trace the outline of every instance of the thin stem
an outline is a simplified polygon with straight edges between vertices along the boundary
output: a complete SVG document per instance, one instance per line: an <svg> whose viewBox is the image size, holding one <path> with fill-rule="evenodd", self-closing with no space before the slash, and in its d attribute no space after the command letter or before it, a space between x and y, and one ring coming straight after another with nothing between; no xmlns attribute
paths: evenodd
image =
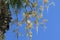
<svg viewBox="0 0 60 40"><path fill-rule="evenodd" d="M17 28L16 26L17 32L16 31L17 36L17 40L18 38L18 12L19 12L17 8L16 7L15 5L15 12L17 21L16 19L17 24L16 22L17 26L16 24Z"/></svg>

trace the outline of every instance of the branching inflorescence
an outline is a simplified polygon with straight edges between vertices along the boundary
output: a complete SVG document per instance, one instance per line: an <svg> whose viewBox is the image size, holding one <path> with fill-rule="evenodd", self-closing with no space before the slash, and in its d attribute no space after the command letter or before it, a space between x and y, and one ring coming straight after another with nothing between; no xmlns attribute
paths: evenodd
<svg viewBox="0 0 60 40"><path fill-rule="evenodd" d="M18 14L17 16L18 12L16 12L18 10L14 11L17 13L16 14L17 19L16 17L17 21L17 26L19 26L23 25L24 22L26 25L25 30L26 28L26 34L30 39L31 40L32 40L32 31L30 31L34 28L35 28L38 34L38 31L39 25L43 26L44 29L46 29L46 27L45 23L49 21L48 20L44 18L43 11L44 13L44 9L46 9L48 13L48 9L50 5L55 5L54 2L53 2L49 4L49 0L42 0L42 5L39 6L38 4L38 0L24 0L24 4L23 2L24 5L23 6L24 10L23 8L24 12L23 10L24 13L21 14L23 14L23 18L19 23L18 20L18 16L17 18ZM35 19L33 18L37 18L32 22L32 20L30 18ZM36 25L36 27L32 27L34 26L32 25ZM30 10L26 8L29 7L30 9ZM12 21L14 22L15 21L16 23L16 20ZM43 19L42 20L42 21L39 20ZM31 1L32 1L32 2L31 3ZM28 10L29 10L29 11L28 12Z"/></svg>
<svg viewBox="0 0 60 40"><path fill-rule="evenodd" d="M46 27L45 23L49 21L46 19L45 19L44 15L43 15L45 10L43 9L46 9L48 13L48 9L50 5L55 5L54 2L50 3L49 4L49 0L43 0L41 1L42 3L40 6L38 1L40 0L4 0L7 5L10 5L6 7L9 7L11 5L14 10L14 11L16 15L16 19L10 22L12 23L10 24L15 23L17 24L17 28L14 30L13 31L17 33L17 39L19 35L20 34L22 33L18 31L18 26L24 25L22 24L25 23L26 24L25 31L26 29L26 34L30 39L31 40L32 40L32 29L35 28L38 34L38 29L40 24L43 28L44 27L45 30L46 28ZM22 14L23 14L23 15L22 19L19 23L18 18L19 20L18 15L20 9L18 8L22 8L24 10ZM31 18L34 19L35 18L34 22L33 20L32 22ZM36 27L33 27L33 25L36 25ZM29 6L30 9L28 9ZM9 9L8 8L8 10L9 10ZM14 14L14 13L13 12L13 14ZM43 21L40 21L41 20ZM24 27L23 26L23 28L24 28Z"/></svg>

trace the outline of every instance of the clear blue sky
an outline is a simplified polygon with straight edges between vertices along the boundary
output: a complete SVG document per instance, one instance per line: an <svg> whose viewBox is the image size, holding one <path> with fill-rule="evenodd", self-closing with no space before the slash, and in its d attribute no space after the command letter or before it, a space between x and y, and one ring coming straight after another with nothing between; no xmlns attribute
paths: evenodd
<svg viewBox="0 0 60 40"><path fill-rule="evenodd" d="M44 33L43 28L39 27L39 31L37 36L36 30L32 30L33 32L33 40L60 40L60 0L48 0L51 2L55 1L53 2L55 2L55 6L50 6L47 14L45 10L44 12L45 18L49 19L48 20L47 25L46 23L47 29ZM17 26L15 24L11 26L9 31L7 31L5 40L17 40L16 38L16 34L13 32L11 31ZM18 40L27 40L26 38L27 38L25 34L23 36L18 38ZM24 28L21 27L22 30L19 30L24 33L25 33ZM15 15L11 15L13 16ZM38 1L39 1L40 0L38 0ZM12 10L12 9L11 8L11 10ZM12 13L13 13L13 12L12 11ZM14 18L15 17L13 17L13 18ZM23 26L24 26L24 25L23 24Z"/></svg>

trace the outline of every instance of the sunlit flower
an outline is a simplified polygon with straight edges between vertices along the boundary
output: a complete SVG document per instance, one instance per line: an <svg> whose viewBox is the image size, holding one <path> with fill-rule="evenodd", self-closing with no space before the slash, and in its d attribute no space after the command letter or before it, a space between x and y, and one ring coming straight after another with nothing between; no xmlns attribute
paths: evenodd
<svg viewBox="0 0 60 40"><path fill-rule="evenodd" d="M41 12L38 16L38 18L43 18L43 14Z"/></svg>
<svg viewBox="0 0 60 40"><path fill-rule="evenodd" d="M29 32L29 35L31 39L32 37L32 32Z"/></svg>
<svg viewBox="0 0 60 40"><path fill-rule="evenodd" d="M31 23L31 21L29 20L27 20L27 23Z"/></svg>
<svg viewBox="0 0 60 40"><path fill-rule="evenodd" d="M25 2L27 3L25 4L29 6L31 4L29 2Z"/></svg>
<svg viewBox="0 0 60 40"><path fill-rule="evenodd" d="M35 7L39 4L36 2L32 4L32 7Z"/></svg>
<svg viewBox="0 0 60 40"><path fill-rule="evenodd" d="M27 2L29 2L29 0L24 0Z"/></svg>
<svg viewBox="0 0 60 40"><path fill-rule="evenodd" d="M32 17L35 17L37 13L35 12L37 11L32 11Z"/></svg>
<svg viewBox="0 0 60 40"><path fill-rule="evenodd" d="M6 23L7 23L7 21L3 21Z"/></svg>
<svg viewBox="0 0 60 40"><path fill-rule="evenodd" d="M43 20L44 23L49 21L46 19Z"/></svg>
<svg viewBox="0 0 60 40"><path fill-rule="evenodd" d="M40 6L40 10L42 13L43 9L43 6Z"/></svg>
<svg viewBox="0 0 60 40"><path fill-rule="evenodd" d="M32 28L32 24L28 19L27 24L27 28L30 29Z"/></svg>
<svg viewBox="0 0 60 40"><path fill-rule="evenodd" d="M35 24L38 24L38 20L35 20Z"/></svg>
<svg viewBox="0 0 60 40"><path fill-rule="evenodd" d="M43 3L48 3L48 0L42 0L45 2Z"/></svg>
<svg viewBox="0 0 60 40"><path fill-rule="evenodd" d="M25 0L27 6L28 5L29 7L30 3L29 0Z"/></svg>
<svg viewBox="0 0 60 40"><path fill-rule="evenodd" d="M22 15L25 16L27 18L31 17L30 16L29 12L26 12Z"/></svg>

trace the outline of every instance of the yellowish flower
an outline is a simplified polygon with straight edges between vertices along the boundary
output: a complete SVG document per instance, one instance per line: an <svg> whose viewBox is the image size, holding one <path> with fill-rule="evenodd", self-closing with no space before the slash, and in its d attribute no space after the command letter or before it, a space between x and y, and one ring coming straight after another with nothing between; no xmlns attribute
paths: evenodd
<svg viewBox="0 0 60 40"><path fill-rule="evenodd" d="M31 39L32 37L32 32L29 32L29 35Z"/></svg>
<svg viewBox="0 0 60 40"><path fill-rule="evenodd" d="M32 27L32 23L29 23L28 26L29 29L33 28Z"/></svg>
<svg viewBox="0 0 60 40"><path fill-rule="evenodd" d="M29 0L24 0L27 2L29 2Z"/></svg>
<svg viewBox="0 0 60 40"><path fill-rule="evenodd" d="M39 4L36 2L32 4L32 7L35 7Z"/></svg>
<svg viewBox="0 0 60 40"><path fill-rule="evenodd" d="M44 0L44 3L48 3L48 0Z"/></svg>
<svg viewBox="0 0 60 40"><path fill-rule="evenodd" d="M37 11L32 11L32 17L35 17L37 13L35 12Z"/></svg>
<svg viewBox="0 0 60 40"><path fill-rule="evenodd" d="M25 0L27 6L28 5L29 7L30 3L29 0Z"/></svg>
<svg viewBox="0 0 60 40"><path fill-rule="evenodd" d="M31 4L29 2L25 2L27 3L25 4L29 6Z"/></svg>
<svg viewBox="0 0 60 40"><path fill-rule="evenodd" d="M27 20L27 29L31 29L32 28L32 24L30 20Z"/></svg>
<svg viewBox="0 0 60 40"><path fill-rule="evenodd" d="M29 20L27 20L27 23L31 23L31 21Z"/></svg>
<svg viewBox="0 0 60 40"><path fill-rule="evenodd" d="M24 14L23 12L23 16L26 16L28 19L30 16L29 12L25 12Z"/></svg>
<svg viewBox="0 0 60 40"><path fill-rule="evenodd" d="M40 6L40 11L43 11L43 6Z"/></svg>
<svg viewBox="0 0 60 40"><path fill-rule="evenodd" d="M43 18L43 14L41 12L38 16L38 18Z"/></svg>
<svg viewBox="0 0 60 40"><path fill-rule="evenodd" d="M46 19L43 20L44 23L49 21Z"/></svg>
<svg viewBox="0 0 60 40"><path fill-rule="evenodd" d="M38 24L38 20L37 21L36 19L35 24Z"/></svg>

